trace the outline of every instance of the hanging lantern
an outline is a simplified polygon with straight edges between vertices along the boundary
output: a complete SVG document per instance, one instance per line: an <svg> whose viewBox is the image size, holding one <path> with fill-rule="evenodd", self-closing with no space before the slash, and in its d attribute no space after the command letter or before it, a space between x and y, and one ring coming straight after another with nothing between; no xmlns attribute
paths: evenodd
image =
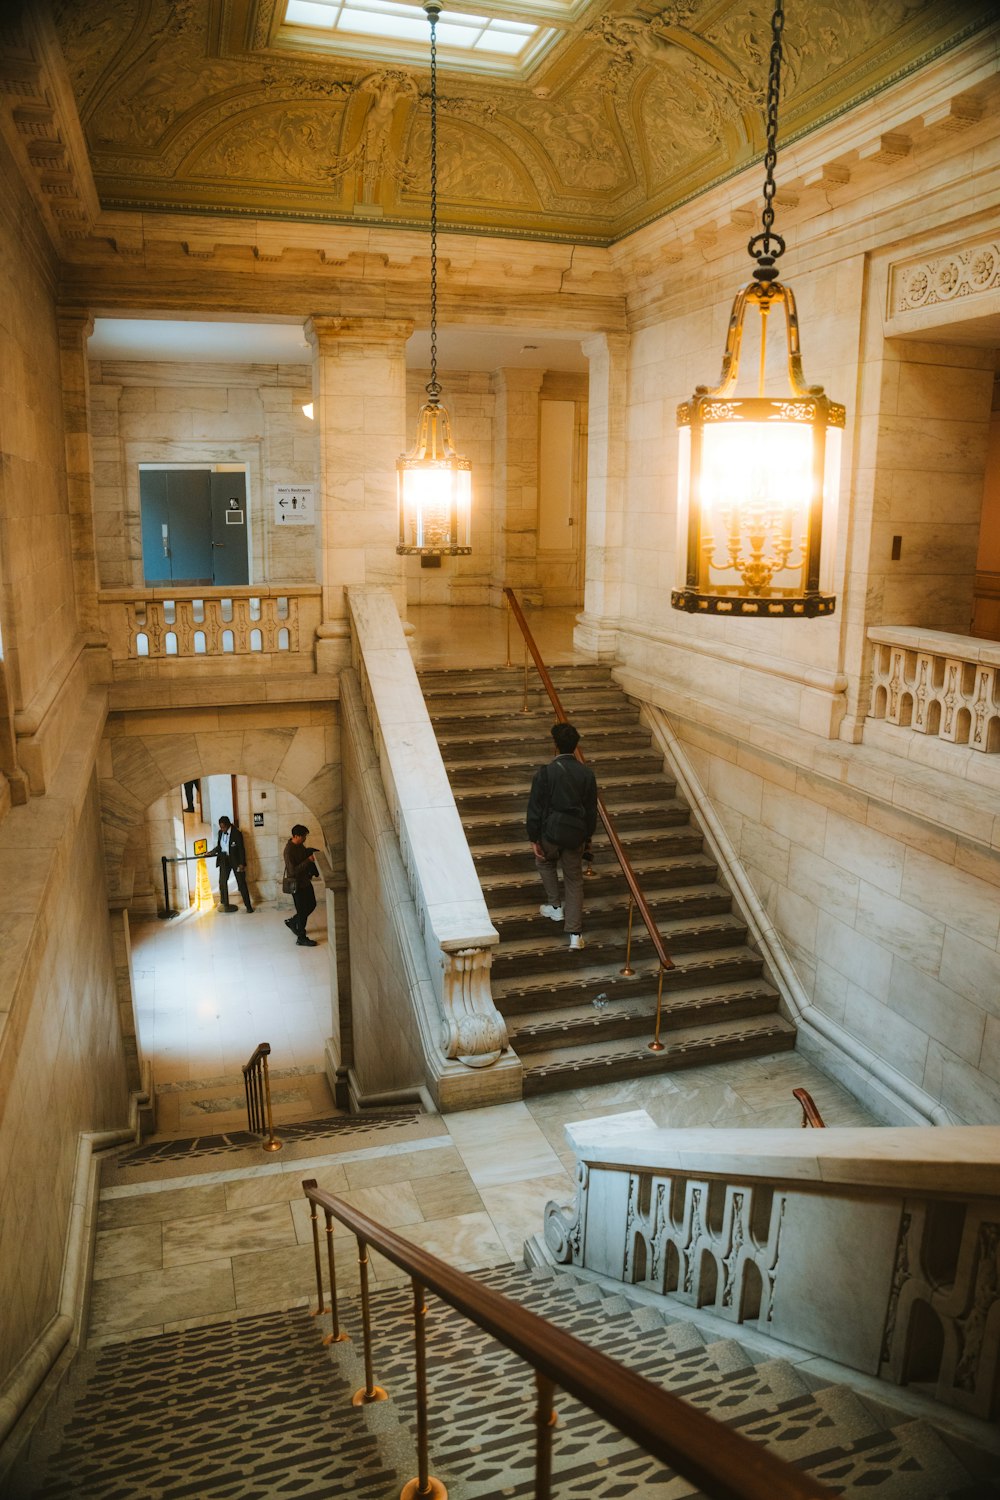
<svg viewBox="0 0 1000 1500"><path fill-rule="evenodd" d="M450 418L440 399L441 387L437 379L437 147L436 24L442 8L438 0L425 0L424 9L431 27L430 157L431 199L431 377L425 388L428 400L420 408L416 440L412 448L396 461L399 529L397 553L427 556L467 554L471 552L471 462L457 453L452 440Z"/></svg>
<svg viewBox="0 0 1000 1500"><path fill-rule="evenodd" d="M719 385L696 387L693 397L679 406L678 523L685 585L671 593L672 606L689 612L744 617L814 617L835 611L830 562L839 485L841 432L845 424L845 407L827 398L821 386L807 386L802 371L797 314L792 290L779 281L775 262L785 249L784 239L773 230L777 120L783 23L782 0L775 0L767 110L767 144L762 231L752 238L747 249L757 263L751 282L739 290L733 305ZM769 313L783 306L787 365L787 393L776 397L764 397ZM760 358L757 395L736 396L744 321L751 305L760 313Z"/></svg>

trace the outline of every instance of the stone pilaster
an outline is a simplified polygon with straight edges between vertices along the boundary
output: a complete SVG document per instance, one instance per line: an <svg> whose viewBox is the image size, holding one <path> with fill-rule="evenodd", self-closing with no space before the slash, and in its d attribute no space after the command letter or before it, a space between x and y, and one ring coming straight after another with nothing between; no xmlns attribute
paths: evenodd
<svg viewBox="0 0 1000 1500"><path fill-rule="evenodd" d="M58 332L66 461L66 478L77 614L81 629L94 641L98 638L97 590L98 586L93 500L93 461L89 423L89 388L87 341L93 329L93 318L85 314L59 313Z"/></svg>
<svg viewBox="0 0 1000 1500"><path fill-rule="evenodd" d="M539 398L544 373L536 370L503 369L493 372L492 383L496 400L495 409L493 490L494 498L493 573L491 581L492 602L498 602L498 591L505 585L515 587L520 593L537 594Z"/></svg>
<svg viewBox="0 0 1000 1500"><path fill-rule="evenodd" d="M317 633L317 668L334 671L348 664L349 629L344 590L348 587L389 586L401 614L405 611L405 582L401 556L396 555L397 526L395 461L408 445L405 427L405 345L413 326L410 321L314 316L306 323L306 333L315 350L313 372L314 416L318 425L320 484L320 578L323 589L323 621Z"/></svg>
<svg viewBox="0 0 1000 1500"><path fill-rule="evenodd" d="M574 646L597 659L614 657L621 610L626 462L625 455L628 335L601 333L583 342L582 349L589 363L588 460L584 611L574 631Z"/></svg>

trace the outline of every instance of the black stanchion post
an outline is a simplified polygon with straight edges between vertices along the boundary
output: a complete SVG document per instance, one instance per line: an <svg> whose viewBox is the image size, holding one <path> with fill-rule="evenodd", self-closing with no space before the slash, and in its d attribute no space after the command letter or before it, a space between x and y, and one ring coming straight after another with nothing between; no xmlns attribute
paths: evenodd
<svg viewBox="0 0 1000 1500"><path fill-rule="evenodd" d="M164 909L159 915L161 919L171 919L179 914L171 909L169 896L167 872L168 856L161 856L161 860L163 887L163 903Z"/></svg>

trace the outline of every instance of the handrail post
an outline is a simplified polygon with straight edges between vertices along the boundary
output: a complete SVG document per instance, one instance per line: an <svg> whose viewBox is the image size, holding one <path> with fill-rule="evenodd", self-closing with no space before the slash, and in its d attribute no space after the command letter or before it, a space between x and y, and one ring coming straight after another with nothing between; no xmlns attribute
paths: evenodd
<svg viewBox="0 0 1000 1500"><path fill-rule="evenodd" d="M322 1278L322 1272L319 1242L317 1204L310 1196L310 1191L316 1188L318 1184L314 1178L302 1181L302 1186L310 1203L311 1211L310 1215L312 1230L317 1291L317 1308L310 1314L314 1317L320 1317L326 1311Z"/></svg>
<svg viewBox="0 0 1000 1500"><path fill-rule="evenodd" d="M331 1333L324 1338L323 1342L325 1346L335 1343L350 1341L349 1335L340 1328L334 1252L334 1237L333 1216L329 1209L325 1209L328 1263L331 1293L331 1306L332 1322Z"/></svg>
<svg viewBox="0 0 1000 1500"><path fill-rule="evenodd" d="M535 1500L549 1500L551 1492L552 1455L552 1433L557 1421L556 1414L553 1408L554 1382L536 1369L535 1373L536 1395L536 1443Z"/></svg>
<svg viewBox="0 0 1000 1500"><path fill-rule="evenodd" d="M619 971L623 977L634 977L635 971L630 965L630 956L632 932L634 900L630 892L628 906L628 918L625 966Z"/></svg>
<svg viewBox="0 0 1000 1500"><path fill-rule="evenodd" d="M368 1264L367 1243L357 1235L364 1352L365 1386L354 1393L352 1400L354 1407L388 1399L388 1394L386 1390L374 1384L370 1319L370 1310L368 1280Z"/></svg>
<svg viewBox="0 0 1000 1500"><path fill-rule="evenodd" d="M271 1097L269 1081L269 1073L268 1058L266 1054L262 1057L263 1084L266 1109L266 1116L269 1139L263 1145L263 1151L274 1152L282 1149L283 1143L274 1136Z"/></svg>
<svg viewBox="0 0 1000 1500"><path fill-rule="evenodd" d="M506 667L510 668L512 664L510 646L511 636L510 632L511 618L511 609L509 601L505 594L504 599L506 614Z"/></svg>
<svg viewBox="0 0 1000 1500"><path fill-rule="evenodd" d="M661 962L659 969L657 1000L654 1039L647 1046L648 1051L659 1052L664 1050L664 1045L660 1040L660 1034L662 1003L662 992L664 972L664 968Z"/></svg>
<svg viewBox="0 0 1000 1500"><path fill-rule="evenodd" d="M424 1286L415 1276L412 1280L414 1305L415 1366L417 1421L417 1450L418 1476L405 1484L401 1492L400 1500L447 1500L447 1490L443 1483L428 1474L428 1433L425 1332L426 1307Z"/></svg>
<svg viewBox="0 0 1000 1500"><path fill-rule="evenodd" d="M526 640L524 646L523 679L523 694L522 713L527 715L529 711L528 702L528 648Z"/></svg>

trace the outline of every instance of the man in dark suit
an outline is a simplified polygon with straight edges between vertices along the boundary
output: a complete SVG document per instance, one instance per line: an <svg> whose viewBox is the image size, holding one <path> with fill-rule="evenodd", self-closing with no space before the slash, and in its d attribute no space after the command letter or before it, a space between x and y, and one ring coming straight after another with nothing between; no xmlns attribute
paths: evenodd
<svg viewBox="0 0 1000 1500"><path fill-rule="evenodd" d="M233 874L247 913L252 914L254 910L251 902L246 879L246 855L244 838L238 827L234 826L228 817L219 817L219 832L216 847L208 852L208 857L215 856L218 870L220 904L223 910L231 913L238 909L229 902L229 875Z"/></svg>

